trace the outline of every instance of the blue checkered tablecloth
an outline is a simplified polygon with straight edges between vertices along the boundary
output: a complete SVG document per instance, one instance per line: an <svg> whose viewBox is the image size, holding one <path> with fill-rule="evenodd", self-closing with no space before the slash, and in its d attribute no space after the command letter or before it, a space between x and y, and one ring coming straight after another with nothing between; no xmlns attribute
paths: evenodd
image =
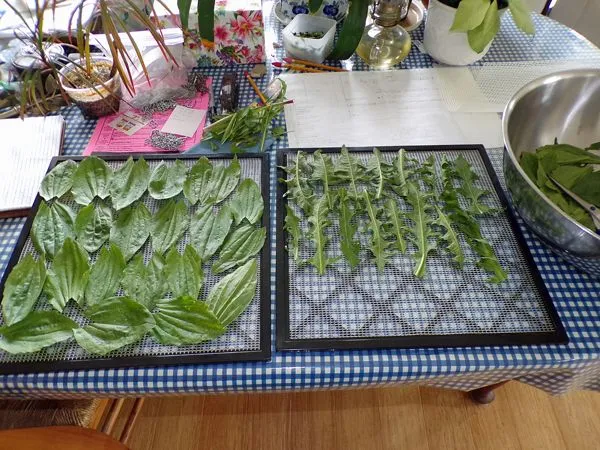
<svg viewBox="0 0 600 450"><path fill-rule="evenodd" d="M106 370L85 370L0 376L0 397L63 398L72 397L145 395L328 388L405 383L417 383L440 387L468 390L510 379L517 379L553 393L561 393L573 389L600 390L600 281L595 281L558 259L524 229L525 236L569 336L569 345L549 345L493 347L285 352L277 352L274 346L275 326L275 261L271 262L273 355L271 361ZM600 51L576 33L549 19L539 16L535 17L537 32L534 38L519 33L507 15L503 18L502 28L484 62L500 62L546 60L598 59ZM94 121L85 121L76 108L69 108L62 112L67 121L65 153L73 156L82 152L95 126ZM0 275L4 272L25 219L0 219ZM270 57L282 55L272 45L280 28L271 15L272 1L264 2L267 46ZM432 60L414 47L400 68L431 68ZM502 149L489 149L490 155L497 172L501 175ZM272 161L271 188L275 187L275 149L288 146L282 139L271 150ZM225 68L198 69L215 77L215 93ZM241 103L251 101L253 92L242 82ZM413 32L413 40L422 40L422 27ZM353 59L355 69L363 70L367 68L357 59ZM275 236L275 217L273 213L270 232ZM275 212L275 195L272 195L271 211ZM272 255L274 260L276 242L272 242Z"/></svg>

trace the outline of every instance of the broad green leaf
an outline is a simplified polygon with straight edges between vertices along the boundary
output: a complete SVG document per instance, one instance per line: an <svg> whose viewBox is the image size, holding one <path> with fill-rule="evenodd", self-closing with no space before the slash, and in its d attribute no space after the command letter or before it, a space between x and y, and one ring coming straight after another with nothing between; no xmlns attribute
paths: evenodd
<svg viewBox="0 0 600 450"><path fill-rule="evenodd" d="M287 249L297 263L300 261L299 253L300 249L300 241L302 234L300 226L300 218L295 213L291 207L286 202L285 206L286 212L284 223L284 228L288 235L287 245Z"/></svg>
<svg viewBox="0 0 600 450"><path fill-rule="evenodd" d="M535 27L531 15L530 9L520 0L509 0L509 7L513 17L514 22L521 30L527 34L533 35L535 32Z"/></svg>
<svg viewBox="0 0 600 450"><path fill-rule="evenodd" d="M295 161L291 166L284 169L289 177L283 181L287 184L287 192L284 194L297 205L308 215L312 211L315 195L308 183L308 174L310 174L311 169L306 160L306 155L302 152L298 152Z"/></svg>
<svg viewBox="0 0 600 450"><path fill-rule="evenodd" d="M407 228L404 223L402 214L395 199L389 198L385 204L387 222L384 226L386 230L391 236L394 239L392 244L400 253L405 253L407 246L405 236L407 232Z"/></svg>
<svg viewBox="0 0 600 450"><path fill-rule="evenodd" d="M89 258L85 250L76 242L68 237L61 248L56 254L51 266L48 270L44 290L48 298L48 301L57 311L62 312L68 302L72 299L80 305L83 305L84 294L90 273Z"/></svg>
<svg viewBox="0 0 600 450"><path fill-rule="evenodd" d="M240 164L236 156L228 166L222 165L213 167L213 169L209 185L210 196L206 202L213 204L217 204L224 200L231 194L238 184L241 172Z"/></svg>
<svg viewBox="0 0 600 450"><path fill-rule="evenodd" d="M188 296L182 296L172 300L163 300L157 303L157 311L153 314L156 324L152 331L154 338L163 345L191 345L214 339L224 333L226 329L209 309L207 304Z"/></svg>
<svg viewBox="0 0 600 450"><path fill-rule="evenodd" d="M469 213L477 216L496 212L496 210L480 202L482 197L490 194L490 191L478 188L475 184L479 178L477 174L473 171L470 163L460 154L454 161L454 165L456 173L461 182L458 192L469 202Z"/></svg>
<svg viewBox="0 0 600 450"><path fill-rule="evenodd" d="M217 214L213 214L213 209L210 204L199 209L192 219L190 226L190 235L191 243L197 251L203 262L207 260L216 253L223 243L229 231L232 221L231 210L227 207L221 208Z"/></svg>
<svg viewBox="0 0 600 450"><path fill-rule="evenodd" d="M73 333L78 344L90 354L104 355L115 350L138 341L155 326L155 322L150 312L142 305L127 297L112 297L89 308L85 313L92 323L82 328L73 329Z"/></svg>
<svg viewBox="0 0 600 450"><path fill-rule="evenodd" d="M206 302L209 308L214 314L223 326L227 326L237 319L252 301L254 297L257 283L257 265L256 260L251 260L231 273L222 278L213 288L209 294Z"/></svg>
<svg viewBox="0 0 600 450"><path fill-rule="evenodd" d="M557 181L562 185L568 189L572 188L584 177L592 173L594 169L589 165L584 166L561 166L554 170L551 175Z"/></svg>
<svg viewBox="0 0 600 450"><path fill-rule="evenodd" d="M39 192L41 197L48 201L54 198L60 198L70 190L72 186L74 173L77 168L77 164L71 160L67 160L57 165L46 175L42 181Z"/></svg>
<svg viewBox="0 0 600 450"><path fill-rule="evenodd" d="M210 42L214 42L215 40L214 36L215 20L215 0L198 0L197 6L198 26L198 32L203 40Z"/></svg>
<svg viewBox="0 0 600 450"><path fill-rule="evenodd" d="M239 266L257 254L263 247L266 237L266 231L265 227L257 228L249 224L245 224L234 230L226 239L220 252L218 260L212 265L212 272L216 274L221 273L233 267Z"/></svg>
<svg viewBox="0 0 600 450"><path fill-rule="evenodd" d="M520 164L523 169L529 178L534 182L536 181L538 168L538 159L536 155L532 153L527 152L522 154L520 160Z"/></svg>
<svg viewBox="0 0 600 450"><path fill-rule="evenodd" d="M551 159L554 164L559 165L599 164L600 164L600 156L580 148L565 144L556 144L541 147L536 150L536 155L540 161L548 159Z"/></svg>
<svg viewBox="0 0 600 450"><path fill-rule="evenodd" d="M433 220L430 215L432 207L429 203L429 199L432 193L426 192L421 192L412 182L408 188L407 200L413 209L407 213L407 217L412 221L411 231L412 235L409 235L411 240L417 248L417 252L414 256L416 263L413 273L420 278L424 277L426 272L426 261L429 254L434 248L430 241L435 236L431 227Z"/></svg>
<svg viewBox="0 0 600 450"><path fill-rule="evenodd" d="M204 274L202 268L202 261L192 245L187 245L182 256L174 247L168 252L166 259L165 273L167 281L168 288L172 293L174 297L189 296L195 299L198 298L204 279Z"/></svg>
<svg viewBox="0 0 600 450"><path fill-rule="evenodd" d="M113 217L111 208L102 202L99 202L95 205L92 203L80 210L76 217L74 229L78 242L83 246L85 250L91 253L96 251L108 240Z"/></svg>
<svg viewBox="0 0 600 450"><path fill-rule="evenodd" d="M489 6L486 12L483 22L475 28L467 32L468 42L473 50L478 53L482 53L490 42L491 42L498 32L500 28L500 15L499 17L497 2L493 1Z"/></svg>
<svg viewBox="0 0 600 450"><path fill-rule="evenodd" d="M477 28L483 21L490 4L490 0L461 0L455 14L453 23L451 27L451 31L467 32L468 31Z"/></svg>
<svg viewBox="0 0 600 450"><path fill-rule="evenodd" d="M340 242L342 254L344 255L351 268L355 268L360 262L359 254L361 246L359 241L354 238L357 230L357 226L351 222L356 212L351 209L348 195L344 189L339 189L339 225L341 242Z"/></svg>
<svg viewBox="0 0 600 450"><path fill-rule="evenodd" d="M240 224L242 220L247 219L249 223L254 224L258 223L262 215L264 207L263 199L261 194L260 189L254 180L247 178L242 181L235 192L231 201L230 206L236 225Z"/></svg>
<svg viewBox="0 0 600 450"><path fill-rule="evenodd" d="M87 284L85 290L85 299L88 307L92 306L101 302L107 298L113 297L117 292L125 266L125 260L119 248L112 244L101 249L95 262L92 266Z"/></svg>
<svg viewBox="0 0 600 450"><path fill-rule="evenodd" d="M0 349L12 354L19 354L36 352L54 344L67 340L72 337L72 331L78 325L70 319L55 311L33 311L22 320L9 326L0 327Z"/></svg>
<svg viewBox="0 0 600 450"><path fill-rule="evenodd" d="M109 189L113 206L117 211L130 205L135 201L142 197L148 187L150 173L150 169L146 161L142 158L135 161L130 157L120 168L114 171L110 182Z"/></svg>
<svg viewBox="0 0 600 450"><path fill-rule="evenodd" d="M152 310L156 301L162 298L167 291L165 262L160 254L155 253L146 267L141 254L135 256L124 269L122 283L123 289L128 296L150 310Z"/></svg>
<svg viewBox="0 0 600 450"><path fill-rule="evenodd" d="M189 22L189 15L191 7L192 0L177 0L177 5L180 19L183 30L188 30Z"/></svg>
<svg viewBox="0 0 600 450"><path fill-rule="evenodd" d="M384 184L386 178L384 172L388 166L383 161L381 153L376 147L373 151L373 156L369 160L367 166L367 170L373 178L374 185L376 190L374 198L378 200L382 197Z"/></svg>
<svg viewBox="0 0 600 450"><path fill-rule="evenodd" d="M370 233L369 249L373 256L378 270L379 272L383 272L390 255L388 249L391 244L389 241L385 240L382 222L378 218L381 214L381 210L374 205L370 197L369 193L365 191L363 194L363 199L368 217L368 222L367 227Z"/></svg>
<svg viewBox="0 0 600 450"><path fill-rule="evenodd" d="M31 255L27 255L13 267L5 282L2 300L2 310L4 322L9 325L11 325L22 320L30 313L34 306L42 291L46 276L45 262L42 256L36 262Z"/></svg>
<svg viewBox="0 0 600 450"><path fill-rule="evenodd" d="M176 160L174 164L168 167L163 161L154 169L150 178L148 189L151 196L157 200L172 198L181 192L185 181L188 168L182 161Z"/></svg>
<svg viewBox="0 0 600 450"><path fill-rule="evenodd" d="M87 205L93 201L96 196L101 199L105 199L109 194L109 183L112 175L112 171L105 161L95 156L89 156L80 162L73 176L73 182L71 192L75 201L82 205Z"/></svg>
<svg viewBox="0 0 600 450"><path fill-rule="evenodd" d="M334 208L334 197L329 195L331 185L335 184L334 173L334 166L330 156L322 153L320 149L313 153L313 161L311 165L312 168L311 181L321 181L323 188L323 193L329 202L328 206L330 210Z"/></svg>
<svg viewBox="0 0 600 450"><path fill-rule="evenodd" d="M189 217L187 212L187 208L183 200L175 201L171 199L161 206L151 220L150 231L153 251L163 254L178 242L184 234L189 225Z"/></svg>
<svg viewBox="0 0 600 450"><path fill-rule="evenodd" d="M132 258L135 253L142 247L148 238L149 234L151 219L151 214L143 203L139 203L128 207L119 212L117 218L113 223L110 232L110 242L118 246L121 250L126 261Z"/></svg>
<svg viewBox="0 0 600 450"><path fill-rule="evenodd" d="M453 257L454 262L461 268L463 267L465 259L464 253L460 245L458 235L452 226L452 223L449 217L436 205L437 218L433 223L443 228L446 232L439 238L446 243L446 249Z"/></svg>
<svg viewBox="0 0 600 450"><path fill-rule="evenodd" d="M592 172L578 179L576 184L572 187L572 191L588 202L600 207L600 172Z"/></svg>
<svg viewBox="0 0 600 450"><path fill-rule="evenodd" d="M210 193L209 184L213 169L210 161L205 157L201 157L192 167L189 172L183 185L183 192L185 196L192 205L194 205L199 201L204 204L210 197Z"/></svg>
<svg viewBox="0 0 600 450"><path fill-rule="evenodd" d="M365 168L356 157L352 156L346 147L342 145L340 156L336 162L335 173L336 178L345 180L348 184L348 196L353 199L359 199L361 195L360 192L360 184L365 181Z"/></svg>
<svg viewBox="0 0 600 450"><path fill-rule="evenodd" d="M338 39L332 52L327 59L335 59L344 60L351 57L359 43L366 23L368 10L371 0L353 0L346 17L340 30Z"/></svg>
<svg viewBox="0 0 600 450"><path fill-rule="evenodd" d="M312 213L308 218L309 226L308 236L314 246L314 255L307 261L315 267L319 275L323 275L327 267L337 261L337 258L331 258L326 256L326 248L330 240L324 230L332 224L328 217L330 211L328 207L329 202L325 195L315 203Z"/></svg>
<svg viewBox="0 0 600 450"><path fill-rule="evenodd" d="M62 245L65 239L74 237L73 223L74 217L73 211L67 206L57 201L53 202L49 207L46 202L42 201L33 222L31 232L31 238L37 251L44 254L51 259Z"/></svg>

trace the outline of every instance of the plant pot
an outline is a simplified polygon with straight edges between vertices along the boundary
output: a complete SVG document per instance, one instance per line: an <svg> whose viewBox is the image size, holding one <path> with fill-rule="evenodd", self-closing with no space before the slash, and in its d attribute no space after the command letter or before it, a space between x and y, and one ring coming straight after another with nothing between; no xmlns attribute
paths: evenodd
<svg viewBox="0 0 600 450"><path fill-rule="evenodd" d="M440 2L439 0L430 0L427 15L423 43L428 54L437 61L446 64L459 66L472 64L482 59L488 52L493 40L488 45L481 53L477 53L470 47L466 33L450 31L457 10ZM507 8L500 9L501 16L505 13Z"/></svg>
<svg viewBox="0 0 600 450"><path fill-rule="evenodd" d="M338 21L344 18L347 13L349 4L349 0L323 0L322 5L318 12L315 15L324 17ZM284 18L291 21L297 14L310 14L308 3L308 0L281 0L281 12Z"/></svg>
<svg viewBox="0 0 600 450"><path fill-rule="evenodd" d="M335 20L329 19L323 17L307 15L302 14L295 17L283 30L282 34L284 47L287 55L294 58L312 61L321 64L333 49L336 26ZM323 33L323 37L316 39L297 36L297 34L305 32L319 32Z"/></svg>
<svg viewBox="0 0 600 450"><path fill-rule="evenodd" d="M89 119L94 119L115 113L119 110L121 95L121 81L118 73L103 84L99 84L93 87L73 88L65 78L71 71L78 70L78 66L73 63L69 63L59 71L61 85L64 90L72 100L80 109L85 117ZM99 56L97 57L92 57L92 64L97 63L102 63L109 64L112 68L112 59ZM76 64L80 66L85 66L85 61L80 61Z"/></svg>

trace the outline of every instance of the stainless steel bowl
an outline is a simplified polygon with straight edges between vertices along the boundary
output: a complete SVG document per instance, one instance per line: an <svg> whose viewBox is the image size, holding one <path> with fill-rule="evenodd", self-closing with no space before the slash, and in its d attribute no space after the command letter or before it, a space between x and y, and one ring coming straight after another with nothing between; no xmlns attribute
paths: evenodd
<svg viewBox="0 0 600 450"><path fill-rule="evenodd" d="M503 130L505 147L504 158L504 173L511 202L530 229L557 254L594 277L600 277L600 236L573 220L550 201L527 176L518 163L523 152L534 152L539 147L553 143L556 137L560 143L567 143L584 148L592 143L600 141L600 70L572 70L543 77L528 84L515 94L505 109L503 119Z"/></svg>

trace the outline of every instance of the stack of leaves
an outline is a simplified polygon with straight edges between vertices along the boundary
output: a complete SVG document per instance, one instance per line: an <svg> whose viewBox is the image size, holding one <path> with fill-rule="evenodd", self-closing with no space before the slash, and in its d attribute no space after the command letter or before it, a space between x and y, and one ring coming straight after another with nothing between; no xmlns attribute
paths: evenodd
<svg viewBox="0 0 600 450"><path fill-rule="evenodd" d="M102 355L140 340L149 332L158 343L169 345L197 344L221 336L228 326L240 316L254 298L257 281L256 255L263 247L266 237L266 228L258 226L263 212L263 199L258 185L250 178L240 181L241 165L235 157L229 165L213 165L206 157L201 158L190 168L179 159L169 166L163 160L152 171L144 159L129 159L114 172L101 158L89 157L78 164L70 160L57 165L43 180L40 190L42 201L32 224L31 239L38 255L24 254L7 277L2 298L3 325L0 329L0 349L12 353L30 353L72 338L89 353ZM204 290L205 270L224 275L215 285L207 286L207 298L199 300ZM153 215L146 204L159 204ZM71 319L84 316L83 326Z"/></svg>
<svg viewBox="0 0 600 450"><path fill-rule="evenodd" d="M434 250L443 250L451 256L453 263L461 269L465 263L465 253L461 242L465 241L477 257L476 264L491 275L488 281L498 283L505 280L506 276L491 246L483 236L477 217L493 215L497 212L482 202L489 192L478 187L478 176L465 158L459 155L453 162L443 159L440 163L442 170L440 184L433 155L421 164L409 158L403 149L398 152L391 163L385 161L380 151L375 149L366 166L344 147L335 160L328 154L316 150L309 162L305 153L299 152L286 169L287 201L284 227L288 235L287 251L299 265L307 263L315 267L319 275L326 274L327 268L340 260L331 256L331 234L339 233L339 251L352 269L361 264L361 242L359 230L365 229L368 254L381 273L394 255L407 253L410 241L415 261L414 276L425 277L427 259ZM303 261L301 254L305 246L310 248L311 257Z"/></svg>
<svg viewBox="0 0 600 450"><path fill-rule="evenodd" d="M600 164L600 156L589 151L600 150L600 143L593 144L585 150L571 145L554 143L556 144L538 148L535 153L523 153L520 160L520 164L527 175L546 196L568 215L581 224L591 229L595 229L592 219L585 209L565 193L552 181L550 177L586 201L600 207L600 171L595 170L595 165Z"/></svg>

